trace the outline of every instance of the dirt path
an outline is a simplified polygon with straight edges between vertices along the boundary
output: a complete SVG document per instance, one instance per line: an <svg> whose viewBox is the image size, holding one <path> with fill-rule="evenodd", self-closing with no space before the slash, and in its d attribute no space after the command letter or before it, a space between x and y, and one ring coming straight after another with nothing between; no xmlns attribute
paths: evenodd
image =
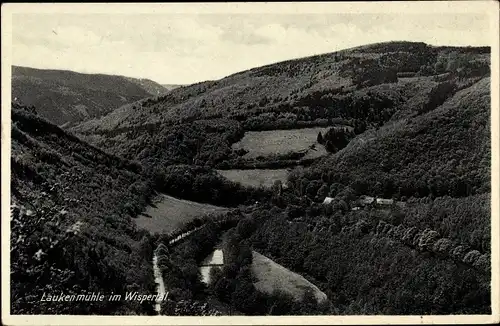
<svg viewBox="0 0 500 326"><path fill-rule="evenodd" d="M158 253L156 249L153 256L153 272L156 285L157 285L156 290L158 295L158 299L155 303L155 310L159 316L161 313L161 307L162 299L160 299L165 297L168 293L166 289L161 271L158 265ZM178 242L192 233L201 229L203 226L196 228L178 236L176 238L169 240L169 245L174 245ZM159 255L164 255L163 253Z"/></svg>

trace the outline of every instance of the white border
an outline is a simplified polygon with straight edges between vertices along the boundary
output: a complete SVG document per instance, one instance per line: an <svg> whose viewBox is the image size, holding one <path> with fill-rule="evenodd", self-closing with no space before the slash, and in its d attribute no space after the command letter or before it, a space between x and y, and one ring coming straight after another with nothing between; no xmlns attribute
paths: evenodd
<svg viewBox="0 0 500 326"><path fill-rule="evenodd" d="M410 2L391 2L293 3L239 3L155 4L147 3L79 4L3 4L1 13L2 41L2 85L1 139L2 159L1 168L2 254L2 323L9 325L31 325L36 324L57 325L160 325L164 324L193 325L249 325L272 324L278 325L371 324L463 324L499 322L499 293L500 289L499 276L499 171L499 75L499 5L497 1L453 1L423 2L414 1ZM402 14L419 13L486 13L491 17L492 57L491 97L492 101L491 119L492 159L491 179L492 185L491 201L492 217L491 231L492 247L492 315L428 316L330 316L216 317L176 317L160 316L156 317L124 316L113 317L97 316L88 316L10 315L10 269L9 241L10 237L10 116L11 91L11 44L12 14L17 13L118 13L127 14L150 13L188 14L201 13L271 13L296 14L333 12L340 13L380 13L397 12Z"/></svg>

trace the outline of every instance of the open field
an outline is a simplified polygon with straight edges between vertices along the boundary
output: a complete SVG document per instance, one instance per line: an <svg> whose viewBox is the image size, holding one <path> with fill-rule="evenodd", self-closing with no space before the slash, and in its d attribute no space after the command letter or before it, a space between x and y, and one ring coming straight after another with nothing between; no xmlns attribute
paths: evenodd
<svg viewBox="0 0 500 326"><path fill-rule="evenodd" d="M234 149L238 149L243 148L249 152L242 157L247 158L254 158L260 156L265 156L273 154L286 154L290 152L298 152L307 150L310 146L314 144L318 147L320 146L317 142L317 136L320 131L324 134L329 128L316 127L314 128L295 129L285 130L255 131L247 131L242 140L232 145Z"/></svg>
<svg viewBox="0 0 500 326"><path fill-rule="evenodd" d="M179 199L163 194L161 194L152 205L148 206L144 212L138 216L135 220L138 227L147 230L152 233L156 232L161 233L167 233L174 230L183 224L195 218L210 212L225 211L226 208Z"/></svg>
<svg viewBox="0 0 500 326"><path fill-rule="evenodd" d="M328 298L320 289L300 275L295 273L280 265L268 258L254 251L253 256L252 271L254 275L258 280L255 284L257 290L267 293L272 293L275 289L292 295L297 300L301 300L306 289L311 289L318 302L322 302Z"/></svg>
<svg viewBox="0 0 500 326"><path fill-rule="evenodd" d="M235 182L241 183L243 185L248 186L259 187L257 186L271 187L276 180L286 181L288 173L287 169L253 169L243 170L235 169L233 170L217 170L217 172L229 180Z"/></svg>

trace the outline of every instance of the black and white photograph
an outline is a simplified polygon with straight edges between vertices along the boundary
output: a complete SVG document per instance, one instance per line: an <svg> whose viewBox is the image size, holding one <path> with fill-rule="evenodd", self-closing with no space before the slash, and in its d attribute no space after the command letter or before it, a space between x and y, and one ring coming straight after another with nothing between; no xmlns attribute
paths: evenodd
<svg viewBox="0 0 500 326"><path fill-rule="evenodd" d="M462 317L478 323L499 322L498 283L498 116L498 1L410 2L320 3L5 4L2 8L2 322L8 325L74 324L324 324L359 323L463 323Z"/></svg>

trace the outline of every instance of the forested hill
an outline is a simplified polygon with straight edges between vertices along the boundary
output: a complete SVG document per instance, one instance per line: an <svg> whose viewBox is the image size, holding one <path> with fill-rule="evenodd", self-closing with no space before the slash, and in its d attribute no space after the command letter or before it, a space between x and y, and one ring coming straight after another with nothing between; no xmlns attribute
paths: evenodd
<svg viewBox="0 0 500 326"><path fill-rule="evenodd" d="M484 78L470 86L457 92L435 109L419 115L389 122L380 128L366 131L355 138L343 149L312 166L300 179L317 181L318 189L324 184L343 183L350 186L358 193L370 193L387 198L394 196L435 197L444 196L463 197L473 194L490 192L490 167L491 161L490 138L490 78Z"/></svg>
<svg viewBox="0 0 500 326"><path fill-rule="evenodd" d="M154 293L155 289L151 268L152 249L148 234L138 232L132 219L145 205L151 190L148 182L142 178L140 165L108 154L83 142L35 114L32 109L13 104L12 109L11 210L11 236L10 240L11 266L11 314L153 314L153 306L128 301L112 302L41 302L44 294L56 294L119 293L134 291L142 293Z"/></svg>
<svg viewBox="0 0 500 326"><path fill-rule="evenodd" d="M148 97L163 94L168 91L162 86L152 80L100 74L85 74L61 70L49 70L12 66L12 98L24 105L36 107L40 115L52 122L59 125L70 122L80 122L88 119L102 116L123 105L132 102Z"/></svg>
<svg viewBox="0 0 500 326"><path fill-rule="evenodd" d="M142 100L122 107L101 118L88 121L70 129L75 133L92 143L113 153L155 164L200 163L214 167L226 160L234 160L239 158L229 146L241 138L245 131L301 128L309 126L325 126L340 124L356 127L358 132L380 127L390 121L417 116L435 109L461 89L467 88L489 74L490 49L486 47L433 47L423 43L401 42L391 42L370 45L312 57L278 63L238 73L217 81L210 81L176 89L166 95Z"/></svg>

